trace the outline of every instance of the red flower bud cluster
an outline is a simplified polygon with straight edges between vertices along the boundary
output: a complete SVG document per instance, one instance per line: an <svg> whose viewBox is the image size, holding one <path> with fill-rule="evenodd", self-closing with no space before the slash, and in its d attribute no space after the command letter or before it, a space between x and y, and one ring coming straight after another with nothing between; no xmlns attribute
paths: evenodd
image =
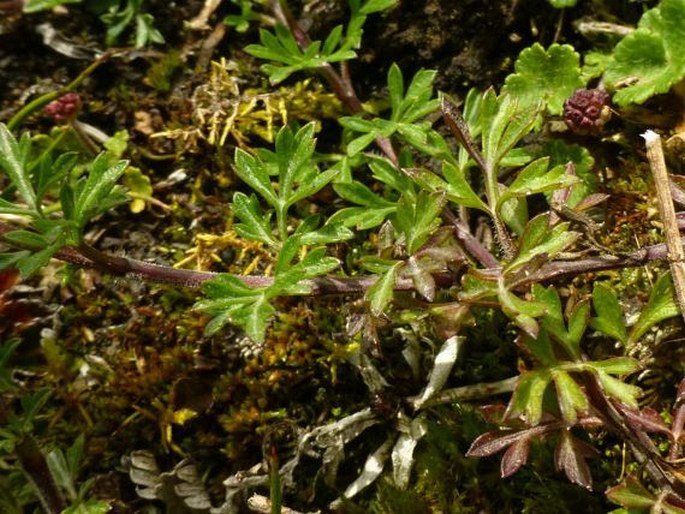
<svg viewBox="0 0 685 514"><path fill-rule="evenodd" d="M578 134L598 134L604 125L611 117L610 98L608 93L601 89L578 89L565 101L563 115L564 120L569 129Z"/></svg>
<svg viewBox="0 0 685 514"><path fill-rule="evenodd" d="M51 102L44 108L44 112L53 118L54 122L62 122L75 119L79 112L81 107L81 99L79 94L72 92L70 92Z"/></svg>

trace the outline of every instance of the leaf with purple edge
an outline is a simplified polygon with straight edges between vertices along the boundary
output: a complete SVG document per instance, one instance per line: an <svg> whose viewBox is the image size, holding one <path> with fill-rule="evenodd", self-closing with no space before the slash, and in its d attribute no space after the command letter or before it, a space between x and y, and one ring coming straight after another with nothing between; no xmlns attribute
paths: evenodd
<svg viewBox="0 0 685 514"><path fill-rule="evenodd" d="M563 470L570 481L589 490L592 490L592 478L589 467L586 462L586 458L596 455L597 451L591 446L573 437L569 430L563 430L555 450L555 465L558 471Z"/></svg>

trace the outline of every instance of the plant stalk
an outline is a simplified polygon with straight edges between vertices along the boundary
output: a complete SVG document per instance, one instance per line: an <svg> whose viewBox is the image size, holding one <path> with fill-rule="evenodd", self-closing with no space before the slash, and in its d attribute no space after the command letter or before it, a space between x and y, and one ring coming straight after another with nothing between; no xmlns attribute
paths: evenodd
<svg viewBox="0 0 685 514"><path fill-rule="evenodd" d="M647 130L642 136L645 140L647 156L656 187L659 209L664 227L664 231L668 253L668 259L676 295L677 305L685 322L685 251L681 242L677 218L675 212L665 160L660 136L652 130Z"/></svg>

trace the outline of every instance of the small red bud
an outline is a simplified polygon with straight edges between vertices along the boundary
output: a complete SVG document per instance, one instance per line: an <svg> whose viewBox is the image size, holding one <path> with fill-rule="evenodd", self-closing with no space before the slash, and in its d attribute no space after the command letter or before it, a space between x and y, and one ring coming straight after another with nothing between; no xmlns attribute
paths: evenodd
<svg viewBox="0 0 685 514"><path fill-rule="evenodd" d="M598 134L604 125L611 117L610 98L608 93L601 89L578 89L565 101L563 115L564 121L571 131L580 134Z"/></svg>
<svg viewBox="0 0 685 514"><path fill-rule="evenodd" d="M44 112L54 119L54 121L59 123L75 119L79 112L81 107L81 99L79 94L72 92L70 92L51 102L44 107Z"/></svg>

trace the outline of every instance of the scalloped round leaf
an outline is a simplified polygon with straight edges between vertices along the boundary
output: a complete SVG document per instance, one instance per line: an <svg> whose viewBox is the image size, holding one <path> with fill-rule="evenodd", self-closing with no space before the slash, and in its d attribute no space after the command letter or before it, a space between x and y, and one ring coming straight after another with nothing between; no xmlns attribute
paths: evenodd
<svg viewBox="0 0 685 514"><path fill-rule="evenodd" d="M581 76L579 54L569 45L552 44L546 51L538 42L530 47L523 50L515 63L515 73L508 76L502 92L507 92L517 99L519 109L525 109L536 105L542 100L546 105L549 112L557 115L562 112L564 101L577 89L584 85Z"/></svg>
<svg viewBox="0 0 685 514"><path fill-rule="evenodd" d="M613 57L608 64L604 79L610 86L617 88L627 83L626 87L618 91L613 98L614 102L619 105L643 102L650 97L661 93L665 93L685 76L685 0L663 0L659 6L646 12L641 19L637 30L619 42L614 51Z"/></svg>
<svg viewBox="0 0 685 514"><path fill-rule="evenodd" d="M677 80L680 72L674 69L666 53L661 38L644 30L638 30L620 42L615 49L614 58L609 62L604 78L610 87L618 90L613 97L613 102L621 106L633 103L640 103L657 94L666 93ZM621 89L622 84L628 85Z"/></svg>

